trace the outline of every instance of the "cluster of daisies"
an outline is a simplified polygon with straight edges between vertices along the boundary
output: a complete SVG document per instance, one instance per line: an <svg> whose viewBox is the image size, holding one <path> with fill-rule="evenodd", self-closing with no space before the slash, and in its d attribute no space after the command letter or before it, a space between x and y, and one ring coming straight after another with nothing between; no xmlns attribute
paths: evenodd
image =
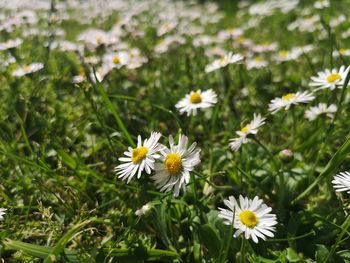
<svg viewBox="0 0 350 263"><path fill-rule="evenodd" d="M173 136L169 137L170 148L158 143L162 134L153 132L143 143L139 135L136 149L129 148L124 157L118 158L123 163L115 168L120 178L129 182L136 174L139 179L144 169L148 175L155 171L151 177L160 191L167 192L174 188L174 197L179 195L180 188L184 189L190 180L190 173L200 161L199 154L200 150L196 148L196 142L188 148L188 137L179 134L179 143L175 146ZM223 202L229 209L219 208L220 212L219 217L223 218L226 224L231 225L236 229L234 236L238 236L243 232L246 239L251 239L258 244L258 237L264 240L268 237L273 237L277 220L276 215L269 213L273 210L266 205L257 196L251 200L246 197L239 196L239 202L232 196ZM283 109L287 110L296 105L310 102L316 98L314 92L327 88L333 90L344 86L350 67L341 66L339 70L335 69L319 72L317 77L312 77L310 87L316 87L315 91L311 92L306 91L286 94L271 101L268 106L269 113L274 114ZM218 101L217 94L210 89L205 91L192 91L179 101L175 106L182 114L187 113L187 116L196 115L198 109L206 109L215 105ZM235 133L239 136L230 140L229 145L232 150L236 151L258 133L258 129L265 124L266 119L260 114L254 113L253 120ZM319 104L308 109L305 113L305 117L311 121L322 114L332 118L337 109L336 105L332 104L328 106L325 102ZM230 53L229 55L208 65L205 71L209 72L233 64L240 63L243 59L242 55ZM350 173L341 173L335 177L333 182L337 191L350 191ZM151 209L149 204L135 212L138 216Z"/></svg>
<svg viewBox="0 0 350 263"><path fill-rule="evenodd" d="M124 163L119 165L115 169L120 178L129 182L136 174L139 179L144 170L148 174L154 173L151 177L160 191L167 192L174 189L173 196L177 197L181 187L184 191L190 180L190 172L200 163L199 150L194 143L188 148L188 137L179 134L179 143L175 146L173 136L169 137L169 148L157 142L161 137L160 133L153 132L143 143L139 135L136 149L129 148L124 157L118 159ZM273 237L277 220L276 214L269 213L273 210L265 204L256 196L253 200L239 196L239 202L231 195L224 203L228 209L220 208L219 217L224 219L225 224L232 225L236 230L233 236L237 237L243 232L245 238L257 243L259 238L264 240L268 237ZM314 92L325 89L333 90L344 86L350 67L341 66L339 70L335 69L319 72L317 77L312 77L310 86L317 87L313 93L308 91L285 94L281 97L273 99L268 106L268 110L272 115L283 109L287 110L296 105L311 102L315 97ZM196 115L198 109L207 109L217 103L217 93L210 89L205 91L192 91L188 94L175 105L181 114ZM232 150L237 151L244 144L257 134L260 127L265 124L266 119L260 114L254 113L252 121L235 133L239 136L231 139L229 145ZM305 113L305 117L311 121L322 114L332 118L337 109L336 105L332 104L328 106L325 102L319 104L308 109ZM243 57L238 54L231 53L221 60L215 61L206 68L206 73L242 61ZM335 176L333 183L337 191L350 191L350 173L342 173ZM136 211L136 215L141 215L151 208L147 205Z"/></svg>
<svg viewBox="0 0 350 263"><path fill-rule="evenodd" d="M163 192L168 192L173 190L173 196L177 197L181 189L186 190L185 186L190 182L190 173L200 162L200 151L195 142L190 145L187 136L180 134L176 145L173 137L169 135L169 147L159 143L162 134L157 132L152 132L149 138L143 140L139 135L136 148L130 148L124 153L125 157L118 158L123 163L114 168L120 178L129 182L136 175L139 179L144 171L148 174L154 173L151 178L159 189ZM229 209L220 208L220 216L224 219L226 224L232 224L237 230L233 236L237 236L244 232L244 237L247 239L252 238L253 241L257 243L259 238L273 237L274 227L277 223L276 215L270 213L272 209L268 207L257 196L252 200L240 196L239 205L232 195L224 202ZM150 205L146 203L141 209L137 210L135 214L140 216L144 214L150 209Z"/></svg>
<svg viewBox="0 0 350 263"><path fill-rule="evenodd" d="M198 145L194 142L189 147L189 141L187 136L180 134L178 137L178 143L176 144L173 137L169 135L169 147L159 143L162 134L157 132L152 132L150 137L143 141L139 135L136 148L130 148L124 153L125 157L118 158L123 163L114 168L120 178L129 182L136 174L139 179L144 171L148 174L154 173L151 177L157 187L163 192L170 192L173 188L173 196L177 197L181 189L185 190L185 186L190 182L190 173L200 162L200 149L195 146Z"/></svg>

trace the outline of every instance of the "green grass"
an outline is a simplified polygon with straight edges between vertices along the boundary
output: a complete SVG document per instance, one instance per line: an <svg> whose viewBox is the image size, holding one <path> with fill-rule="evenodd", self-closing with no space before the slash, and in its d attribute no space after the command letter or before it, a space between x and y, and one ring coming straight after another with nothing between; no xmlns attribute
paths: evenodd
<svg viewBox="0 0 350 263"><path fill-rule="evenodd" d="M18 37L24 40L18 48L0 51L0 205L8 210L0 224L0 257L5 262L286 262L350 262L349 193L335 193L332 182L334 174L350 170L350 109L349 74L342 89L316 91L314 101L272 114L268 110L269 101L291 92L312 91L309 78L326 69L349 65L350 56L332 56L332 51L342 48L350 49L349 39L341 36L349 27L349 0L331 0L331 7L320 10L313 8L313 1L300 1L299 6L285 13L275 9L271 15L249 15L247 6L239 9L237 1L218 1L219 10L211 13L199 2L185 4L186 8L175 13L186 23L186 32L193 24L204 30L204 34L217 37L219 31L230 28L245 28L252 19L261 19L258 24L245 30L244 37L257 44L277 42L277 51L263 53L262 57L270 63L265 68L248 70L245 65L232 65L207 74L203 69L214 59L204 54L212 46L247 56L252 47L233 46L239 39L203 46L193 46L192 41L200 36L185 35L185 42L157 56L153 50L160 38L156 34L160 15L163 22L173 14L163 6L173 4L163 1L147 6L144 13L137 15L122 28L121 41L138 48L149 61L136 69L113 69L100 83L94 74L102 64L92 67L85 59L93 55L101 58L107 51L102 45L83 54L46 48L45 43L62 38L74 42L79 34L89 28L110 29L135 7L136 3L121 11L104 6L96 8L68 7L65 2L56 1L56 10L35 10L39 20L31 25L24 24L10 32L1 31L0 43ZM177 197L159 191L148 174L143 173L139 180L134 177L129 184L119 179L113 170L128 147L134 148L139 134L146 139L152 131L162 132L161 143L168 144L168 135L184 134L201 149L201 163L191 173L191 179L186 190ZM251 198L257 196L270 206L278 221L274 237L258 243L232 236L235 230L218 217L218 207L224 207L223 199L241 195ZM191 91L213 89L218 95L218 103L210 109L200 110L196 116L181 115L174 105ZM267 118L256 137L235 152L228 147L229 140L252 119L255 112ZM320 16L319 28L312 32L287 31L287 26L301 16L306 9ZM305 110L322 102L338 105L333 120L322 115L312 122L304 118ZM291 61L279 62L273 59L279 50L288 50L311 43L315 49ZM18 78L11 74L18 66L41 61L44 65L43 70ZM88 77L83 83L75 84L71 81L82 69ZM199 19L190 21L184 10L200 10ZM134 212L148 202L151 208L146 215L136 216ZM331 20L342 14L348 19L337 26L331 26ZM38 34L62 29L67 33L64 37ZM67 14L67 20L48 23L47 16L62 17ZM8 67L2 64L10 54L18 61ZM37 35L24 37L31 27L39 30ZM213 24L207 21L219 13L223 17ZM1 8L0 13L6 16L17 11ZM289 148L294 154L289 158L280 153ZM145 32L143 37L132 37L136 31ZM212 187L211 193L206 192L208 186Z"/></svg>

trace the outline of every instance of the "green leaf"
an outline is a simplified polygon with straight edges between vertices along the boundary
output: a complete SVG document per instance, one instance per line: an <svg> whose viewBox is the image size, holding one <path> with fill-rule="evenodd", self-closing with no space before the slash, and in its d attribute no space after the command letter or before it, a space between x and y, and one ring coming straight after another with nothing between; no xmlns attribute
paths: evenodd
<svg viewBox="0 0 350 263"><path fill-rule="evenodd" d="M317 245L317 250L315 256L316 262L319 262L317 263L323 262L323 261L327 256L329 252L326 246L325 245L317 244L316 247Z"/></svg>
<svg viewBox="0 0 350 263"><path fill-rule="evenodd" d="M299 262L301 260L298 254L294 249L289 247L288 249L287 247L287 258L289 262Z"/></svg>
<svg viewBox="0 0 350 263"><path fill-rule="evenodd" d="M44 263L48 263L55 262L59 254L63 251L64 251L66 245L71 239L75 237L76 233L80 230L86 225L90 223L91 223L92 220L86 220L75 225L59 240L54 248L46 258L44 262Z"/></svg>
<svg viewBox="0 0 350 263"><path fill-rule="evenodd" d="M76 169L77 165L76 161L64 151L62 150L58 150L57 152L60 157L62 158L63 162L67 165L72 169Z"/></svg>
<svg viewBox="0 0 350 263"><path fill-rule="evenodd" d="M47 256L51 254L54 249L55 248L42 246L26 243L25 242L10 240L8 239L4 241L4 245L9 249L18 250L22 251L27 254L34 257L43 259L47 258ZM68 258L69 262L80 262L79 260L76 252L72 250L65 249L64 253L67 260Z"/></svg>
<svg viewBox="0 0 350 263"><path fill-rule="evenodd" d="M149 260L154 260L161 261L173 259L180 257L176 252L164 250L156 249L137 248L127 249L123 249L103 248L101 253L97 257L101 259L112 258L112 261L107 262L119 262L123 261L125 262ZM23 251L25 253L36 258L45 259L54 254L56 248L31 244L19 241L16 241L7 239L4 243L5 246L10 249ZM82 262L81 259L76 251L67 249L64 249L64 262Z"/></svg>
<svg viewBox="0 0 350 263"><path fill-rule="evenodd" d="M220 253L221 242L219 238L219 237L215 231L209 224L205 224L200 226L200 235L202 244L204 244L207 248L209 252L209 254L215 258L219 258L218 257Z"/></svg>

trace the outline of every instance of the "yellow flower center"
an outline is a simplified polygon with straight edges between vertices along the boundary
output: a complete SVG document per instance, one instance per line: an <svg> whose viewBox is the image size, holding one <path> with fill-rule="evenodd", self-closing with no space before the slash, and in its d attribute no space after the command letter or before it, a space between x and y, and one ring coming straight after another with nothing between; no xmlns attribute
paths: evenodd
<svg viewBox="0 0 350 263"><path fill-rule="evenodd" d="M239 36L236 41L239 43L241 43L245 41L247 39L243 36Z"/></svg>
<svg viewBox="0 0 350 263"><path fill-rule="evenodd" d="M120 62L120 57L118 56L114 56L112 60L114 64L120 64L121 60Z"/></svg>
<svg viewBox="0 0 350 263"><path fill-rule="evenodd" d="M248 131L248 125L244 127L240 130L244 133L247 133Z"/></svg>
<svg viewBox="0 0 350 263"><path fill-rule="evenodd" d="M79 72L79 76L85 76L85 73L84 68L80 68Z"/></svg>
<svg viewBox="0 0 350 263"><path fill-rule="evenodd" d="M225 56L221 56L219 60L219 63L223 63L222 64L226 63L226 57Z"/></svg>
<svg viewBox="0 0 350 263"><path fill-rule="evenodd" d="M202 100L201 95L197 92L195 92L191 94L190 97L190 102L193 104L197 104L201 102Z"/></svg>
<svg viewBox="0 0 350 263"><path fill-rule="evenodd" d="M280 58L284 59L287 58L287 57L289 53L288 51L282 50L284 51L280 51L279 54Z"/></svg>
<svg viewBox="0 0 350 263"><path fill-rule="evenodd" d="M338 52L340 53L338 54L344 55L346 53L346 49L342 48L341 49L340 48Z"/></svg>
<svg viewBox="0 0 350 263"><path fill-rule="evenodd" d="M148 152L148 148L141 146L143 147L136 148L132 150L132 161L135 165L136 164L142 161L146 156Z"/></svg>
<svg viewBox="0 0 350 263"><path fill-rule="evenodd" d="M294 98L296 98L296 95L293 93L289 93L286 95L282 96L282 98L283 100L288 101Z"/></svg>
<svg viewBox="0 0 350 263"><path fill-rule="evenodd" d="M100 36L98 36L97 38L96 36L96 41L98 45L102 44L102 40Z"/></svg>
<svg viewBox="0 0 350 263"><path fill-rule="evenodd" d="M332 83L333 83L341 79L341 75L337 73L333 73L331 74L326 78L327 82Z"/></svg>
<svg viewBox="0 0 350 263"><path fill-rule="evenodd" d="M23 69L25 72L29 72L31 68L30 67L29 65L25 65L24 64Z"/></svg>
<svg viewBox="0 0 350 263"><path fill-rule="evenodd" d="M239 218L240 216L240 221L246 226L250 228L254 228L258 223L258 219L256 214L253 212L249 210L244 210L240 213Z"/></svg>
<svg viewBox="0 0 350 263"><path fill-rule="evenodd" d="M257 63L262 62L262 58L260 57L256 57L253 59L255 63L256 61Z"/></svg>
<svg viewBox="0 0 350 263"><path fill-rule="evenodd" d="M164 163L166 169L170 175L174 175L174 176L179 174L182 168L182 160L180 155L176 153L171 153L167 155L167 156Z"/></svg>

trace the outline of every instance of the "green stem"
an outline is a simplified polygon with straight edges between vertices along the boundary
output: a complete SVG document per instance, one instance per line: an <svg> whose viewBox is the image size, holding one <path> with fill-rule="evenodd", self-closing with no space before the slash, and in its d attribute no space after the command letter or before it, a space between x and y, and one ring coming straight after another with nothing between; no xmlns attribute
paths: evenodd
<svg viewBox="0 0 350 263"><path fill-rule="evenodd" d="M136 145L130 135L124 124L118 114L116 109L109 98L104 90L103 86L101 84L98 80L94 71L95 78L96 82L96 86L106 106L111 112L116 121L119 128L122 132L132 147L136 147Z"/></svg>
<svg viewBox="0 0 350 263"><path fill-rule="evenodd" d="M343 225L344 225L343 229L340 234L339 234L335 243L332 247L331 251L328 253L326 257L322 262L323 263L329 262L329 258L335 253L335 251L340 244L343 237L347 232L347 230L350 226L350 214L346 219Z"/></svg>

